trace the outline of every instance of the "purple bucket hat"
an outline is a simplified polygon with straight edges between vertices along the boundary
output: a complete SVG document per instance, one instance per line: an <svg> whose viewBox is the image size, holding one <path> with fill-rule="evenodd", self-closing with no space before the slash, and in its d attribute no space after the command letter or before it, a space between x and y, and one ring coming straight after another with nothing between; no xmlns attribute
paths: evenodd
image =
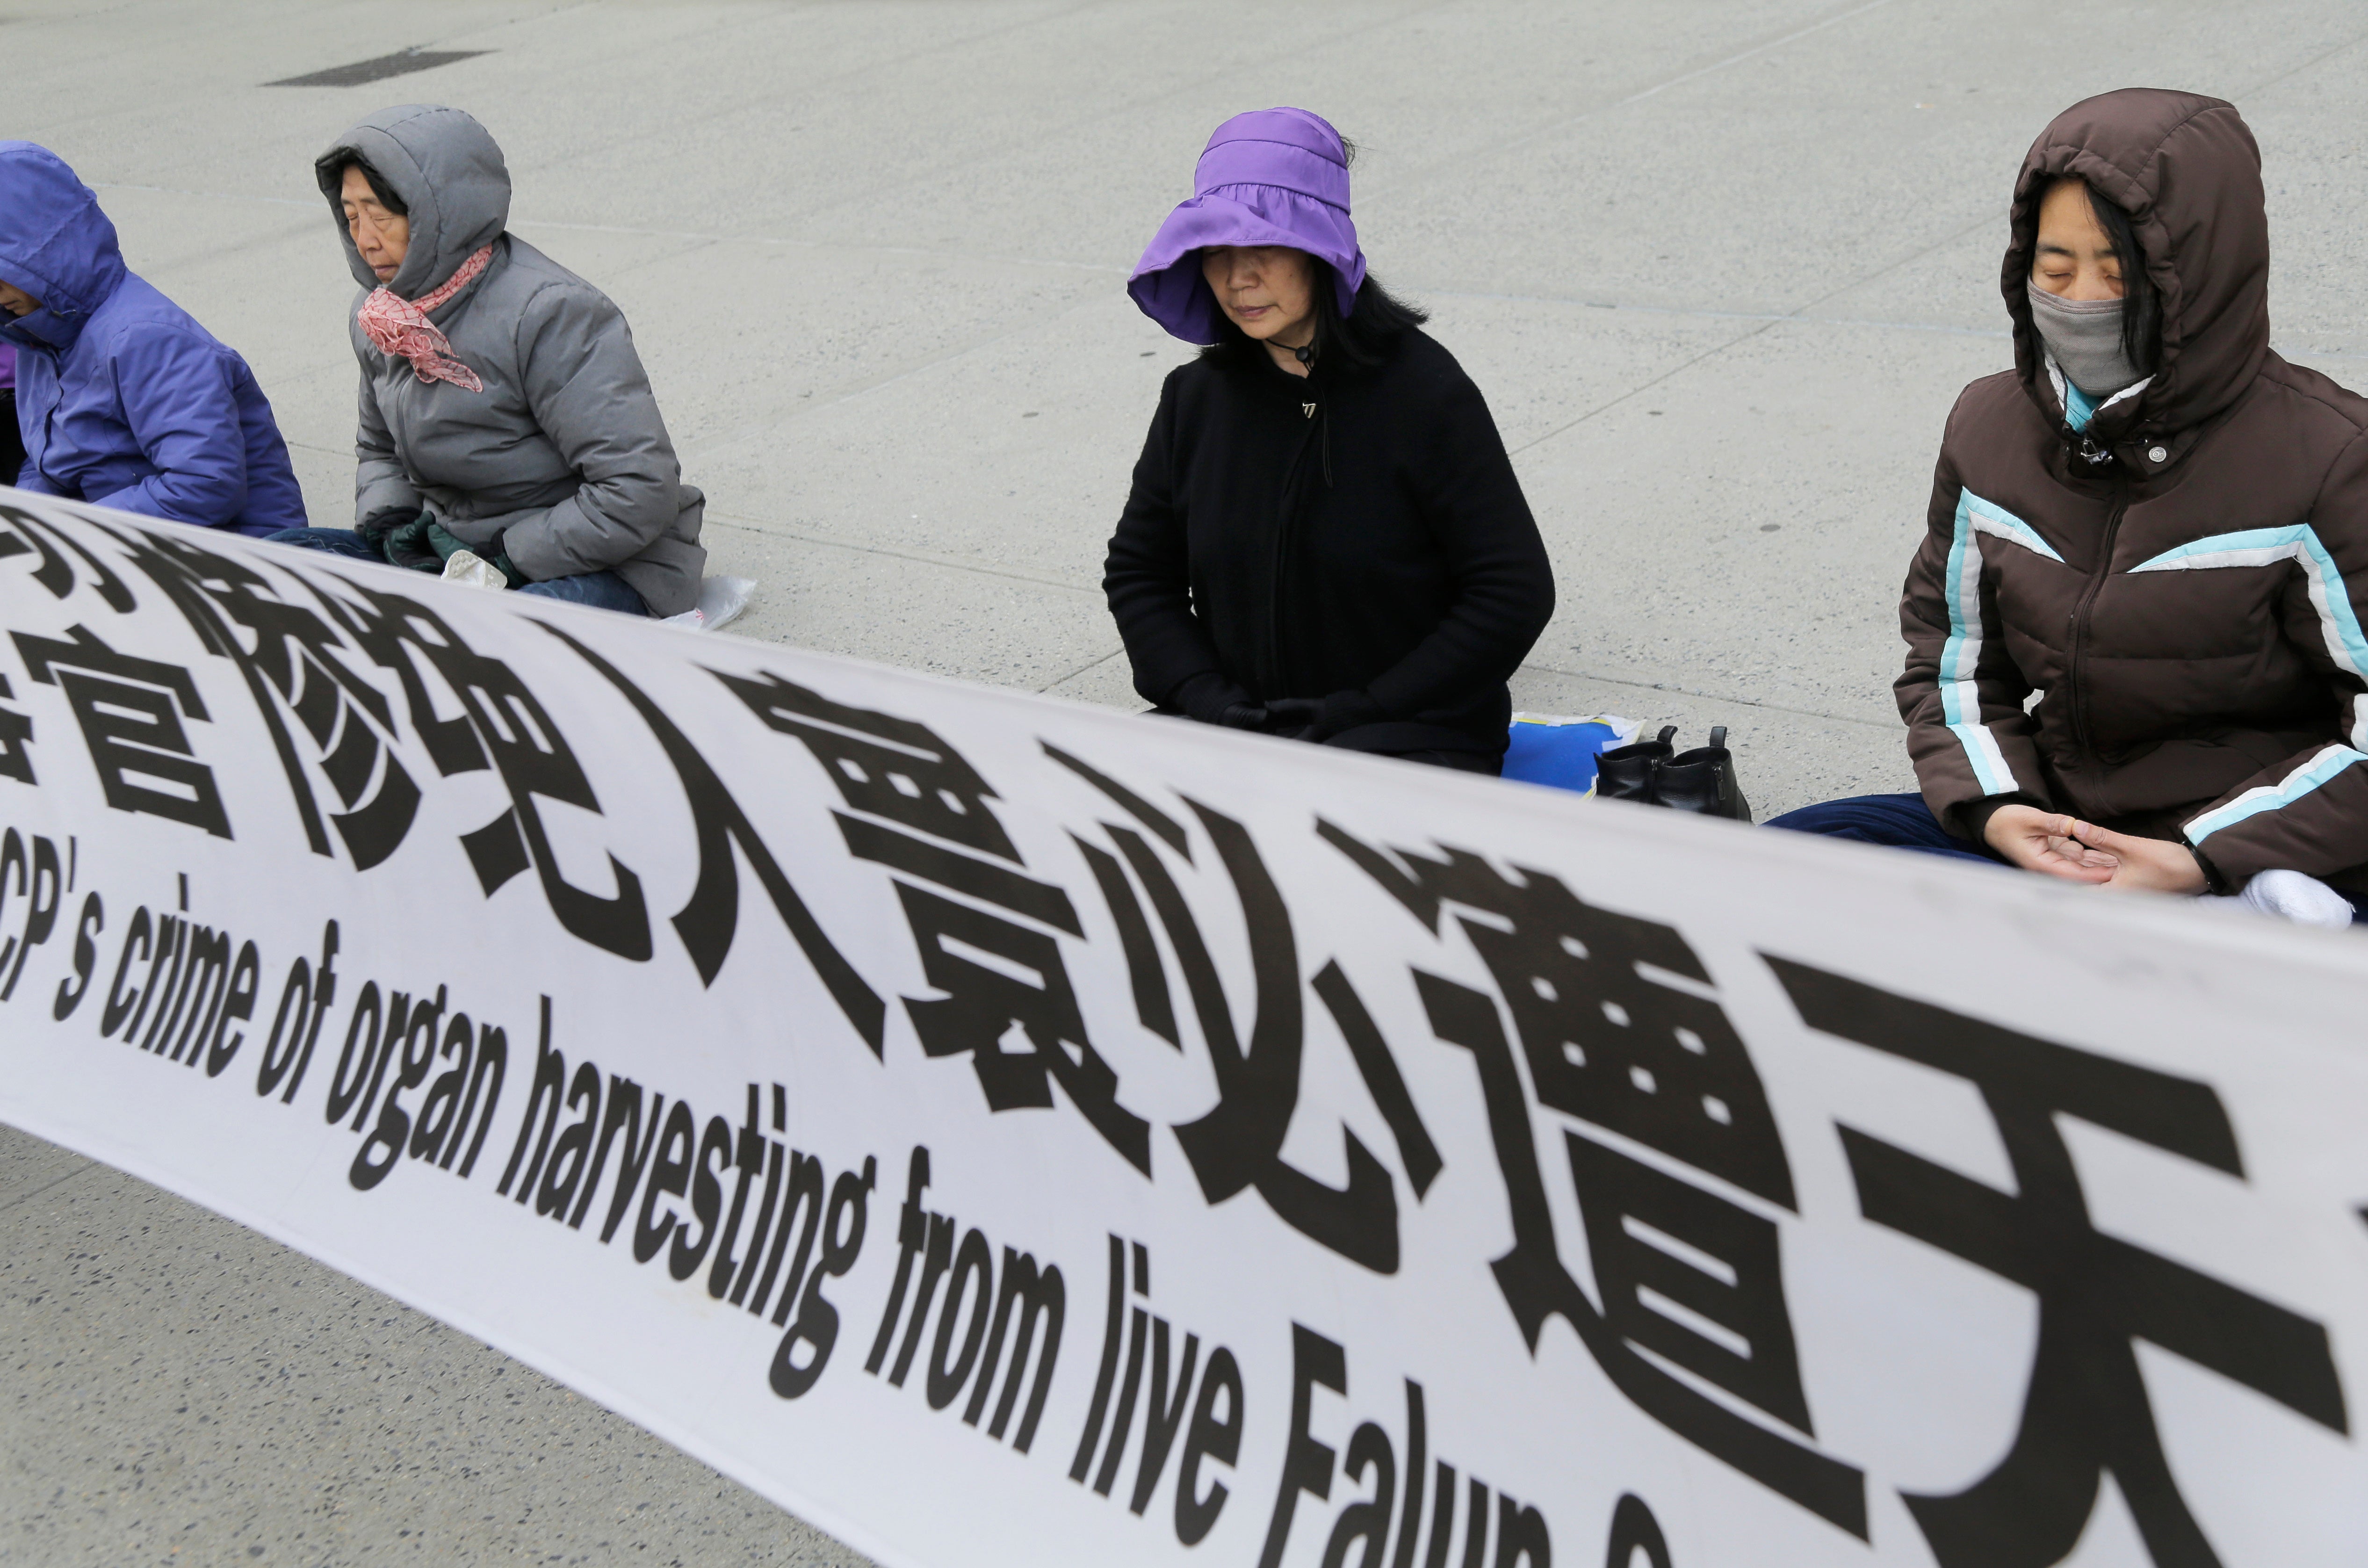
<svg viewBox="0 0 2368 1568"><path fill-rule="evenodd" d="M1175 208L1144 254L1127 287L1141 309L1170 334L1193 345L1215 342L1221 312L1202 276L1199 252L1212 245L1287 246L1305 252L1331 265L1338 281L1338 309L1348 316L1367 270L1349 210L1349 176L1341 139L1328 121L1302 108L1281 108L1238 115L1218 127L1195 168L1195 195Z"/></svg>

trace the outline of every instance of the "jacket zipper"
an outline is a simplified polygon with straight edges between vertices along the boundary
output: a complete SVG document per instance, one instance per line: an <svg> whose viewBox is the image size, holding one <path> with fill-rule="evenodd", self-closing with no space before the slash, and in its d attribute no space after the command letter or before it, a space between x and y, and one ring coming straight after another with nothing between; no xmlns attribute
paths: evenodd
<svg viewBox="0 0 2368 1568"><path fill-rule="evenodd" d="M2081 666L2089 618L2111 571L2117 533L2130 498L2125 479L2115 478L2115 499L2103 533L2098 564L2072 615L2066 683L2074 737L2083 759L2094 755L2086 721L2085 696L2081 687Z"/></svg>
<svg viewBox="0 0 2368 1568"><path fill-rule="evenodd" d="M1281 505L1278 506L1269 557L1268 590L1269 605L1267 633L1268 649L1267 670L1269 678L1279 685L1285 679L1281 658L1281 569L1299 510L1305 505L1304 490L1295 489L1292 483L1308 456L1306 437L1304 433L1298 453L1286 475ZM1281 693L1270 692L1261 694L1269 699Z"/></svg>
<svg viewBox="0 0 2368 1568"><path fill-rule="evenodd" d="M63 355L54 355L56 368L51 374L52 398L40 413L40 431L42 441L42 459L32 459L28 451L28 459L44 481L55 486L60 483L49 473L42 461L55 449L54 415L63 403ZM18 475L6 475L6 483L14 485ZM28 351L20 347L19 356Z"/></svg>
<svg viewBox="0 0 2368 1568"><path fill-rule="evenodd" d="M1284 506L1279 506L1269 559L1267 667L1271 678L1280 683L1283 676L1281 660L1281 577L1286 549L1300 506L1306 503L1303 491L1296 505L1292 505L1292 481L1307 457L1307 433L1303 433L1301 445L1285 479ZM1304 407L1304 420L1322 426L1324 440L1322 458L1325 484L1330 487L1327 411L1321 406L1324 400L1319 396L1313 406L1294 402L1294 408ZM1315 392L1311 375L1305 391Z"/></svg>

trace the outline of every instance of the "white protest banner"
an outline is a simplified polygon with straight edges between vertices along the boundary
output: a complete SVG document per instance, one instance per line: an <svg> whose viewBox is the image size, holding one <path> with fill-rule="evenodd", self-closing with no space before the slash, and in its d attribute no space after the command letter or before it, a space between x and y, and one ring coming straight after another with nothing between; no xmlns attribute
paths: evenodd
<svg viewBox="0 0 2368 1568"><path fill-rule="evenodd" d="M2368 1466L2355 1431L2368 1373L2368 947L2264 921L1058 703L608 616L6 492L0 515L0 1118L176 1190L488 1340L897 1567L1210 1562L1242 1568L1548 1568L1576 1564L2345 1564L2368 1561Z"/></svg>

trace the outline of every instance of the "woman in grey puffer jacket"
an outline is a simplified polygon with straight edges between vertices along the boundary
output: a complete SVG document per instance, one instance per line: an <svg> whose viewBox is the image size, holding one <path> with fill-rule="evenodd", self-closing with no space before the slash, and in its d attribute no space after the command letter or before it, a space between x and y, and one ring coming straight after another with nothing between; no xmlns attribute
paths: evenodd
<svg viewBox="0 0 2368 1568"><path fill-rule="evenodd" d="M623 315L602 292L505 231L511 187L501 151L479 121L457 108L412 105L379 111L347 132L315 163L319 184L338 219L351 268L366 289L349 325L360 371L357 530L289 529L277 540L431 571L465 546L526 592L638 614L673 616L695 606L706 554L699 542L703 494L680 482L679 466Z"/></svg>

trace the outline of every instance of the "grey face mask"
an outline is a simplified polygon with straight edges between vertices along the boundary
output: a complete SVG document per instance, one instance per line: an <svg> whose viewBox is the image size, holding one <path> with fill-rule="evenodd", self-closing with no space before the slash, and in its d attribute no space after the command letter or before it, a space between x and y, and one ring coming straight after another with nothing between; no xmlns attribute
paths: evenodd
<svg viewBox="0 0 2368 1568"><path fill-rule="evenodd" d="M2030 283L2027 291L2036 328L2048 352L2074 385L2093 400L2102 401L2142 379L2124 351L2122 336L2124 300L2066 301Z"/></svg>

